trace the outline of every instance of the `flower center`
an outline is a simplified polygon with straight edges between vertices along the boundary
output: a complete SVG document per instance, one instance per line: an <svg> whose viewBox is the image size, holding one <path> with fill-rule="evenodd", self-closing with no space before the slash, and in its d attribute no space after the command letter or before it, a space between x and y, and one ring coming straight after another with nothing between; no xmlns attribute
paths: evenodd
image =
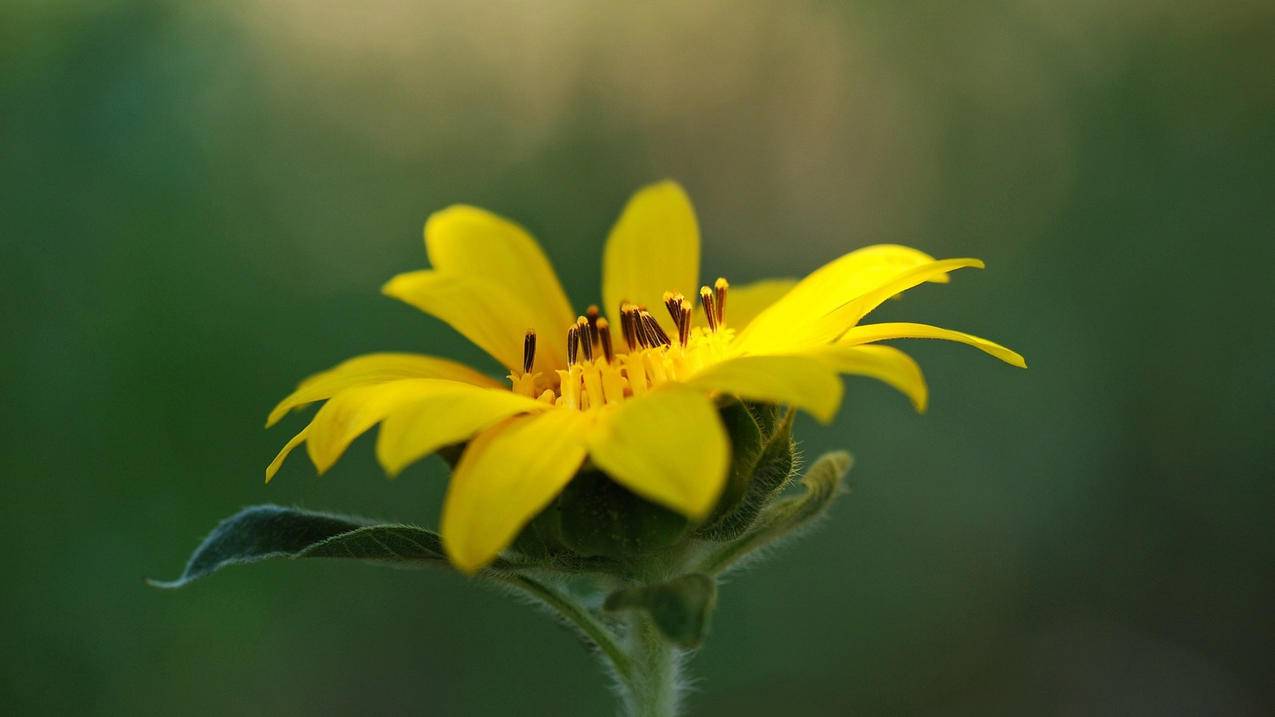
<svg viewBox="0 0 1275 717"><path fill-rule="evenodd" d="M664 383L684 380L723 357L735 333L725 325L725 309L729 283L721 277L712 286L699 289L707 326L693 327L693 304L681 294L666 291L662 298L676 331L676 337L671 337L646 307L626 302L619 307L621 345L612 335L610 324L593 305L566 332L568 367L554 371L552 377L533 372L537 338L535 332L529 330L524 337L523 373L509 376L513 391L557 406L586 410L620 403L630 397L639 396Z"/></svg>

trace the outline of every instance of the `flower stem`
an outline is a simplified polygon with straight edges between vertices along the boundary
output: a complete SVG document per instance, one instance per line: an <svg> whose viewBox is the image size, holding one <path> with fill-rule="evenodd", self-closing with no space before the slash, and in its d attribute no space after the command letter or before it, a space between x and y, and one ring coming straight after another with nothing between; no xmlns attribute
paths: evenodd
<svg viewBox="0 0 1275 717"><path fill-rule="evenodd" d="M624 699L629 717L673 717L678 714L681 691L681 676L682 660L677 648L668 642L649 618L642 614L634 614L630 621L625 646L633 668L630 678L622 681L625 690Z"/></svg>

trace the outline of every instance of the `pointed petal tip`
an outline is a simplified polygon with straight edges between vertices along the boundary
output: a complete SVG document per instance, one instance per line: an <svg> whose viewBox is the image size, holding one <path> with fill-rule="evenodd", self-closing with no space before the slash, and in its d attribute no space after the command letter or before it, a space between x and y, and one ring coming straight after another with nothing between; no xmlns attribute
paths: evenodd
<svg viewBox="0 0 1275 717"><path fill-rule="evenodd" d="M826 426L833 423L840 407L840 401L838 400L837 405L827 408L806 408L807 412L821 424Z"/></svg>
<svg viewBox="0 0 1275 717"><path fill-rule="evenodd" d="M457 549L456 541L448 541L447 536L447 531L444 529L442 539L443 547L449 561L456 570L468 577L474 576L498 557L498 553L487 556L467 550Z"/></svg>
<svg viewBox="0 0 1275 717"><path fill-rule="evenodd" d="M477 561L469 559L463 559L449 552L448 556L450 561L455 569L467 577L473 577L488 564L492 561Z"/></svg>
<svg viewBox="0 0 1275 717"><path fill-rule="evenodd" d="M380 288L381 294L392 298L400 298L403 280L406 274L398 274L386 281Z"/></svg>

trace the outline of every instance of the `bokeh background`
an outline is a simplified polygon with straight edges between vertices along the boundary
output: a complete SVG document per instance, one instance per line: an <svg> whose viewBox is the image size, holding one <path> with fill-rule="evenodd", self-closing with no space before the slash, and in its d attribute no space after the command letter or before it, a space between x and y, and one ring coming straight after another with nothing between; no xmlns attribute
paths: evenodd
<svg viewBox="0 0 1275 717"><path fill-rule="evenodd" d="M1275 188L1275 4L1210 0L938 3L848 2L373 2L77 3L10 0L0 10L0 456L5 575L0 597L0 701L11 714L611 714L612 698L587 652L549 618L442 571L400 572L356 564L281 563L230 570L175 594L146 588L144 576L171 577L214 522L246 504L274 501L435 525L446 472L436 458L389 482L376 469L367 438L321 480L302 457L265 487L261 470L298 422L263 432L266 410L300 378L358 352L413 349L492 364L445 326L377 294L386 277L425 265L419 231L428 212L461 200L515 217L543 240L578 307L597 300L602 237L633 188L666 175L680 179L696 201L704 236L705 274L739 281L802 273L861 244L901 241L943 256L983 256L990 266L890 303L882 318L928 321L1001 339L1028 356L1030 371L1014 371L962 346L913 344L932 384L932 410L921 418L884 385L854 379L834 426L800 425L807 455L845 446L855 453L854 490L824 529L725 586L711 639L696 659L691 714L1264 714L1274 710L1275 560L1271 270Z"/></svg>

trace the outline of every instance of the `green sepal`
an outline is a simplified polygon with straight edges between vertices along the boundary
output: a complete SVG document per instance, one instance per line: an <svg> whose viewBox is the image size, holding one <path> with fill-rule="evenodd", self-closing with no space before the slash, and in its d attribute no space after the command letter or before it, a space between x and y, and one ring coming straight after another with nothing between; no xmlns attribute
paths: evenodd
<svg viewBox="0 0 1275 717"><path fill-rule="evenodd" d="M721 542L733 540L746 531L766 504L789 483L793 472L795 448L791 435L794 413L787 408L766 404L745 404L737 403L723 408L722 416L730 436L732 447L732 462L726 490L715 514L697 533L698 537Z"/></svg>
<svg viewBox="0 0 1275 717"><path fill-rule="evenodd" d="M363 560L403 567L431 565L447 567L448 563L438 534L423 528L397 524L376 524L364 519L302 510L273 505L261 505L247 508L220 522L193 553L180 577L171 581L148 581L153 587L178 588L227 566L251 563L273 558L342 558ZM502 560L492 567L498 569L511 567Z"/></svg>
<svg viewBox="0 0 1275 717"><path fill-rule="evenodd" d="M692 525L685 517L641 498L596 469L585 469L574 478L547 512L537 520L542 535L553 535L574 553L585 558L602 557L624 562L630 562L681 543L690 533Z"/></svg>
<svg viewBox="0 0 1275 717"><path fill-rule="evenodd" d="M711 575L720 575L766 547L786 538L794 536L813 525L824 515L836 496L846 491L843 480L853 462L849 453L833 452L821 456L810 468L800 481L804 492L775 500L760 511L752 527L738 539L715 548L699 564L699 570Z"/></svg>
<svg viewBox="0 0 1275 717"><path fill-rule="evenodd" d="M749 491L756 465L766 448L766 438L752 412L741 402L733 401L720 408L719 414L728 436L731 453L731 460L725 484L714 511L704 525L696 533L701 536L707 536L714 533L722 521L736 509Z"/></svg>
<svg viewBox="0 0 1275 717"><path fill-rule="evenodd" d="M663 583L623 589L608 595L603 607L606 611L641 610L647 614L663 636L676 645L689 649L698 647L706 636L712 612L716 603L716 580L704 574L693 573L684 575Z"/></svg>

